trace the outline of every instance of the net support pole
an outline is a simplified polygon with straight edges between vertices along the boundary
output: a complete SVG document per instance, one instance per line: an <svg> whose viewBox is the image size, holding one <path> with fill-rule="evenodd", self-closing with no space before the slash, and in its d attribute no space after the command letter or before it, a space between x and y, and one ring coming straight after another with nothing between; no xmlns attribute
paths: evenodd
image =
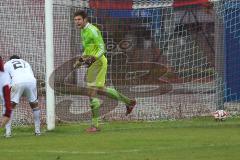
<svg viewBox="0 0 240 160"><path fill-rule="evenodd" d="M217 84L216 91L216 100L217 108L215 109L224 109L224 70L225 66L224 57L224 23L222 18L219 18L215 10L214 14L215 24L214 29L215 33L214 37L215 37L215 59L215 69L218 74L217 73L216 86Z"/></svg>
<svg viewBox="0 0 240 160"><path fill-rule="evenodd" d="M55 127L55 103L54 92L53 88L50 87L49 80L50 76L53 71L54 67L54 55L53 36L53 0L45 0L45 34L46 56L46 100L46 117L47 129L49 130L53 130Z"/></svg>

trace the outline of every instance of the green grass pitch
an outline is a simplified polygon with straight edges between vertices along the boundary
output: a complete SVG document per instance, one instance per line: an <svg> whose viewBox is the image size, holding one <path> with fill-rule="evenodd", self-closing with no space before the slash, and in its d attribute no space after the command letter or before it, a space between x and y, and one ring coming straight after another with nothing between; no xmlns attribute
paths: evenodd
<svg viewBox="0 0 240 160"><path fill-rule="evenodd" d="M65 124L57 125L54 131L44 132L41 136L37 137L33 135L33 128L29 127L24 127L14 128L13 133L13 137L7 139L2 136L0 138L0 160L240 160L240 118L230 118L223 122L216 122L210 118L195 118L190 120L165 121L149 122L107 122L101 125L103 131L93 134L89 134L85 132L86 124ZM3 136L3 129L1 133Z"/></svg>

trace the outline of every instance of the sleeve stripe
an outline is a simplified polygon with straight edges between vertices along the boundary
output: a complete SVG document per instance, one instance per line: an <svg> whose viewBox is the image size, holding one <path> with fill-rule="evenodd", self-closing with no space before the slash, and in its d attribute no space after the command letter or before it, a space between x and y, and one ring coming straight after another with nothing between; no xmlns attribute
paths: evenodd
<svg viewBox="0 0 240 160"><path fill-rule="evenodd" d="M100 49L98 53L97 54L98 59L99 58L105 53L104 46L102 43L100 46Z"/></svg>
<svg viewBox="0 0 240 160"><path fill-rule="evenodd" d="M94 36L98 37L99 36L98 33L94 27L90 26L88 28L90 29Z"/></svg>
<svg viewBox="0 0 240 160"><path fill-rule="evenodd" d="M105 53L104 44L102 43L100 44L99 45L99 49L100 49L97 54L97 58L99 58ZM99 37L100 36L95 28L96 27L90 26L89 27L89 28L92 32L94 36Z"/></svg>

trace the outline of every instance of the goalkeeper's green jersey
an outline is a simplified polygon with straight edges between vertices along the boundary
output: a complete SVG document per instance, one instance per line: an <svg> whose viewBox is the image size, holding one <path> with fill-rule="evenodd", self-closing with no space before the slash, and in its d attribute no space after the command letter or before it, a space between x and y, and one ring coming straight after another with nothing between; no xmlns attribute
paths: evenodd
<svg viewBox="0 0 240 160"><path fill-rule="evenodd" d="M93 56L99 59L100 58L103 56L104 56L105 50L105 46L101 33L97 27L89 23L87 23L85 27L82 29L81 30L81 35L82 43L84 51L83 55L86 56Z"/></svg>

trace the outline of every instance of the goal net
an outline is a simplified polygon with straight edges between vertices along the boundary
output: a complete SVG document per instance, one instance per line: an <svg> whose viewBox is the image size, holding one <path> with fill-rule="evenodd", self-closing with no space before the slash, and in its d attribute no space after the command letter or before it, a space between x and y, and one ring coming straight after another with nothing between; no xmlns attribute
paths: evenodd
<svg viewBox="0 0 240 160"><path fill-rule="evenodd" d="M22 58L26 60L32 65L35 75L38 80L38 84L39 94L38 93L39 101L39 105L42 110L42 116L45 120L45 97L41 89L40 82L45 82L45 50L44 19L44 0L8 0L4 1L0 1L0 17L1 21L0 26L0 34L1 32L0 40L0 49L1 55L4 59L5 63L11 55L18 55ZM28 124L33 122L32 115L32 111L27 101L23 98L20 103L17 107L14 112L14 117L13 124Z"/></svg>
<svg viewBox="0 0 240 160"><path fill-rule="evenodd" d="M240 107L238 103L240 88L238 84L239 75L237 67L238 57L236 53L239 45L240 29L240 2L236 0L200 0L196 1L186 0L124 0L120 1L114 0L55 0L53 6L54 66L54 72L50 78L55 91L56 113L56 119L60 121L68 121L72 122L89 120L91 115L85 79L86 68L83 67L77 70L72 69L73 58L81 55L83 49L81 42L80 31L74 26L73 15L76 10L84 10L88 13L89 21L101 30L106 45L108 62L107 86L112 87L129 97L137 99L137 106L131 115L125 117L125 107L123 103L101 96L101 119L106 120L124 120L128 119L139 120L174 119L208 115L217 109L225 109L238 115ZM0 8L4 10L0 15L2 21L0 25L1 31L1 54L6 60L12 54L18 54L31 63L39 81L39 98L42 111L42 121L45 122L46 112L44 89L42 85L45 80L45 57L44 0L6 0L0 3ZM15 122L32 123L31 110L24 98L15 111Z"/></svg>

